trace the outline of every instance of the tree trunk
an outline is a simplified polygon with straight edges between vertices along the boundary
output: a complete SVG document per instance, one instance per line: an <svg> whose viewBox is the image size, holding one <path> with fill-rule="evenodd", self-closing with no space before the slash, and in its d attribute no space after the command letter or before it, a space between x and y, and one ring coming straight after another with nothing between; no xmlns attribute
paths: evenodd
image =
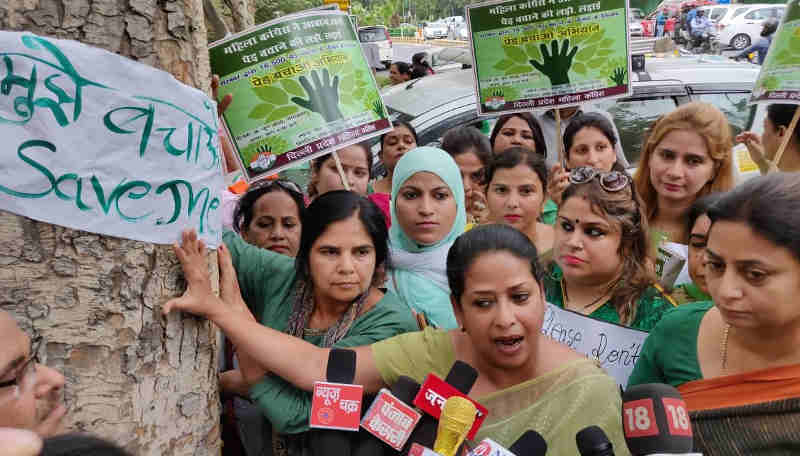
<svg viewBox="0 0 800 456"><path fill-rule="evenodd" d="M254 24L255 0L225 0L225 2L231 11L234 23L235 32L242 31L253 26Z"/></svg>
<svg viewBox="0 0 800 456"><path fill-rule="evenodd" d="M167 319L161 316L160 307L170 298L181 294L185 285L178 261L169 247L72 230L0 211L0 307L11 312L27 332L42 335L46 342L43 363L60 370L67 379L65 395L70 430L90 432L120 444L137 455L216 455L220 452L216 329L211 323L188 316L172 315ZM166 70L185 83L208 91L209 68L202 0L0 0L0 29L23 30L46 36L79 40Z"/></svg>

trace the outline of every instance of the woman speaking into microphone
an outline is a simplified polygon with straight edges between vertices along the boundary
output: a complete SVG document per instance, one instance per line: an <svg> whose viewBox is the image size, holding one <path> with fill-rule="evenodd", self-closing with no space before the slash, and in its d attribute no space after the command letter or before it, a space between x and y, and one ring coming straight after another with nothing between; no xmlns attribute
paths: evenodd
<svg viewBox="0 0 800 456"><path fill-rule="evenodd" d="M447 258L447 276L453 308L459 327L450 331L428 328L423 331L404 334L369 345L355 348L357 359L355 383L363 385L366 393L375 392L405 375L421 383L430 372L443 378L457 359L476 367L479 376L471 392L472 397L488 409L488 415L475 440L489 438L507 447L529 429L535 429L546 439L551 454L576 454L575 434L590 425L601 427L614 445L616 455L628 455L619 418L621 400L617 384L592 361L542 334L541 330L545 308L541 269L536 248L524 234L506 225L483 225L459 236L450 249ZM324 378L330 350L256 323L243 303L226 290L219 298L212 292L207 272L206 258L195 237L188 234L176 249L189 284L186 295L166 303L163 312L183 311L207 317L220 327L239 349L247 353L259 367L306 391L312 390L314 382ZM219 253L221 283L234 282L236 275L226 248Z"/></svg>

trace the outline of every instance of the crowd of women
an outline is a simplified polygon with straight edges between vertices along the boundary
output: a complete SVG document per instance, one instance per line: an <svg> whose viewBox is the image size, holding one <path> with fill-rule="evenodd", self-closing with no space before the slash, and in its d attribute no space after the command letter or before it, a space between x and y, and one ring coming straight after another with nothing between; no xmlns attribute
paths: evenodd
<svg viewBox="0 0 800 456"><path fill-rule="evenodd" d="M420 145L414 127L401 121L379 139L379 157L388 173L373 181L373 156L367 144L357 144L338 151L342 173L331 154L313 160L307 193L289 180L261 180L240 196L219 253L220 295L212 293L204 247L193 232L186 232L176 250L189 284L185 295L166 304L164 311L184 311L210 318L224 331L237 364L221 374L221 390L249 399L254 424L244 429L244 445L258 454L303 454L313 383L324 379L330 348L349 347L357 353L356 383L372 394L404 375L421 382L429 372L444 378L455 359L469 363L480 373L470 395L490 410L478 435L509 446L528 428L543 434L552 454L576 454L575 433L588 425L598 425L606 432L618 455L628 454L620 422L621 398L617 384L592 360L541 334L546 303L598 319L650 332L628 385L655 382L676 385L700 424L703 413L747 409L749 418L762 407L775 407L767 428L758 425L760 450L799 449L800 443L780 420L797 415L800 390L800 308L794 302L800 288L800 173L772 171L800 171L800 133L787 131L795 106L770 105L762 136L747 132L734 139L726 117L712 105L692 101L659 118L647 131L636 173L629 176L615 151L619 141L612 124L602 115L580 112L563 132L564 161L548 170L546 141L535 117L528 113L499 116L489 137L469 125L446 132L440 148ZM707 428L695 427L697 451L715 454L755 454L739 428L751 425L734 419L711 421ZM744 142L766 174L734 187L731 151L735 139ZM688 258L674 283L660 284L657 267L660 247ZM768 162L785 137L789 143L780 163Z"/></svg>

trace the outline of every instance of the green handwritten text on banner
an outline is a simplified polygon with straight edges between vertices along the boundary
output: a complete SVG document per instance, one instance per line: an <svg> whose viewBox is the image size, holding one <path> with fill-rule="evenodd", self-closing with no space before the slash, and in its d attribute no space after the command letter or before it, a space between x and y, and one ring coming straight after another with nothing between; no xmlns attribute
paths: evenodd
<svg viewBox="0 0 800 456"><path fill-rule="evenodd" d="M221 75L219 98L232 93L235 101L223 115L247 181L262 178L294 165L351 144L371 138L389 130L390 123L371 70L364 56L350 19L342 12L312 10L278 19L212 44L209 49L213 73Z"/></svg>
<svg viewBox="0 0 800 456"><path fill-rule="evenodd" d="M750 103L779 103L800 104L800 0L792 0L787 3L787 8L781 24L773 39L765 61L761 69L750 99Z"/></svg>
<svg viewBox="0 0 800 456"><path fill-rule="evenodd" d="M488 2L466 6L475 64L473 68L478 94L478 112L482 115L496 115L503 112L517 112L540 108L575 105L600 99L624 96L630 93L627 23L627 5L625 0L506 0Z"/></svg>
<svg viewBox="0 0 800 456"><path fill-rule="evenodd" d="M0 209L50 223L103 234L157 243L174 243L183 228L195 228L208 245L215 246L220 242L221 220L219 210L222 186L216 104L201 92L180 83L167 73L102 50L71 41L51 39L25 33L0 32L0 134L4 139L0 154Z"/></svg>

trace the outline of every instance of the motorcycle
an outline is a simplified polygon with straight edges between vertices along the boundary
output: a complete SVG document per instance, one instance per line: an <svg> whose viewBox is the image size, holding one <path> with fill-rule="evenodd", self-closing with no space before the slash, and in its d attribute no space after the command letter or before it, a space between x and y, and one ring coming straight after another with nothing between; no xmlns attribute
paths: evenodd
<svg viewBox="0 0 800 456"><path fill-rule="evenodd" d="M692 36L689 46L690 46L690 51L694 54L708 54L719 55L721 52L721 48L718 35L713 29L709 27L704 30L699 34Z"/></svg>

